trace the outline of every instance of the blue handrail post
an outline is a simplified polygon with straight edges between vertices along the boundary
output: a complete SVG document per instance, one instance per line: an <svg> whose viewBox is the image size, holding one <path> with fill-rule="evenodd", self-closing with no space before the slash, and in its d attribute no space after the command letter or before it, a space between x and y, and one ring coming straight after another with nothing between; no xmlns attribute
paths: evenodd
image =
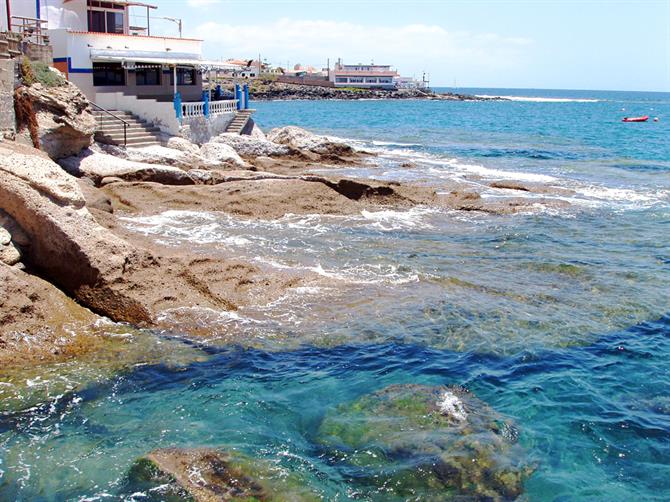
<svg viewBox="0 0 670 502"><path fill-rule="evenodd" d="M173 101L173 105L175 110L176 116L176 117L181 125L182 122L183 115L182 106L182 99L181 94L178 90L174 96Z"/></svg>
<svg viewBox="0 0 670 502"><path fill-rule="evenodd" d="M204 91L202 92L203 100L203 112L205 117L209 119L210 111L209 91Z"/></svg>
<svg viewBox="0 0 670 502"><path fill-rule="evenodd" d="M237 110L241 110L242 108L242 94L241 90L240 85L236 83L235 86L235 99L237 100L237 104L236 106Z"/></svg>
<svg viewBox="0 0 670 502"><path fill-rule="evenodd" d="M249 85L246 83L245 83L243 88L244 94L244 108L245 110L249 108Z"/></svg>

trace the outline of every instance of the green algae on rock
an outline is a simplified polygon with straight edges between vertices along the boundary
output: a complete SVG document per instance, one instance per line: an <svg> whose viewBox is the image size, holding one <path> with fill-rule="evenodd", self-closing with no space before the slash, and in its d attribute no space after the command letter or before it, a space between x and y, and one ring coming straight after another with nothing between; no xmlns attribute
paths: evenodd
<svg viewBox="0 0 670 502"><path fill-rule="evenodd" d="M388 499L409 497L413 500L450 500L464 496L474 500L513 500L523 492L523 482L534 470L524 459L523 450L516 442L517 432L513 424L462 387L407 384L390 386L338 407L324 417L318 432L318 442L327 450L330 460L346 466L354 482L377 493L383 493Z"/></svg>
<svg viewBox="0 0 670 502"><path fill-rule="evenodd" d="M280 472L265 462L250 458L237 452L220 450L211 448L166 448L156 450L137 460L130 470L128 477L128 488L159 496L157 500L208 502L305 502L320 501L320 497L306 488L297 475Z"/></svg>

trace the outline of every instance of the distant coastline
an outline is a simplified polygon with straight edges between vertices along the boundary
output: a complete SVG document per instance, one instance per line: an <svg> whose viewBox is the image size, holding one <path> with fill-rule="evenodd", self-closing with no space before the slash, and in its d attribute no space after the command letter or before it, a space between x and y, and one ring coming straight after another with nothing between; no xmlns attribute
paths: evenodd
<svg viewBox="0 0 670 502"><path fill-rule="evenodd" d="M361 100L384 99L410 99L456 101L498 101L506 98L478 96L470 94L447 92L437 92L427 89L412 88L408 89L367 89L350 87L338 88L310 85L285 83L281 82L257 80L251 84L251 99L259 101L288 100Z"/></svg>

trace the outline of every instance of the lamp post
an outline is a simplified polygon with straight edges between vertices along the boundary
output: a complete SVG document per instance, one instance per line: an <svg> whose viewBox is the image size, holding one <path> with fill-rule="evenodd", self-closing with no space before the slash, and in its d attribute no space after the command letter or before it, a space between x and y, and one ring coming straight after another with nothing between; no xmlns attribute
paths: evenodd
<svg viewBox="0 0 670 502"><path fill-rule="evenodd" d="M161 19L173 22L177 24L178 26L179 34L179 38L182 38L182 19L177 18L165 17L159 17L153 19Z"/></svg>

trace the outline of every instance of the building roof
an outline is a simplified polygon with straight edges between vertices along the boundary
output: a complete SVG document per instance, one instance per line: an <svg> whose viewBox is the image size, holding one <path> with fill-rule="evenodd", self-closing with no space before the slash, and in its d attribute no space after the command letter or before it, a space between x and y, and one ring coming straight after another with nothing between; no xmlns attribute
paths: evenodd
<svg viewBox="0 0 670 502"><path fill-rule="evenodd" d="M145 51L121 50L105 50L91 49L91 60L99 62L122 62L174 65L193 66L208 70L217 70L215 69L227 70L238 69L233 65L219 61L212 61L200 59L197 54Z"/></svg>

